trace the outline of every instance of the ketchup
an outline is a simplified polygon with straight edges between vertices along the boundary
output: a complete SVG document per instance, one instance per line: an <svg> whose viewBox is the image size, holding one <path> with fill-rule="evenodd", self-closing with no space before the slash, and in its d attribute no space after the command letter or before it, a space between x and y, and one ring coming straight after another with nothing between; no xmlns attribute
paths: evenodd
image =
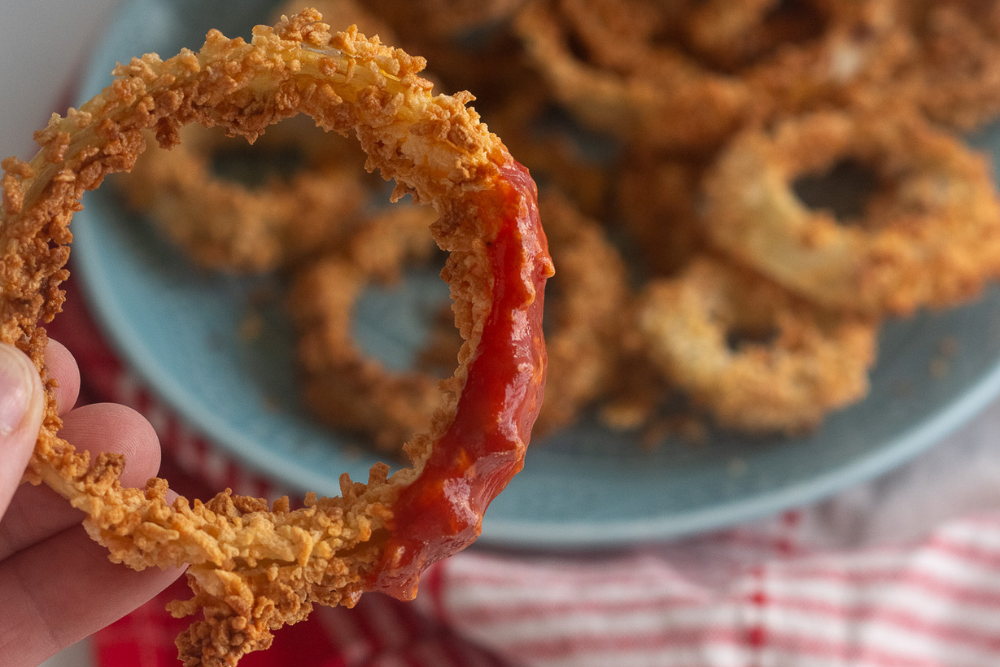
<svg viewBox="0 0 1000 667"><path fill-rule="evenodd" d="M538 213L536 187L526 168L510 158L496 187L472 194L481 223L496 230L487 247L494 282L492 306L462 392L453 423L435 445L429 459L418 478L405 488L393 506L394 520L382 559L370 576L371 590L380 590L400 599L412 599L416 594L419 575L428 566L465 548L479 536L486 507L522 468L532 426L539 411L544 385L546 356L542 334L544 284L553 271Z"/></svg>

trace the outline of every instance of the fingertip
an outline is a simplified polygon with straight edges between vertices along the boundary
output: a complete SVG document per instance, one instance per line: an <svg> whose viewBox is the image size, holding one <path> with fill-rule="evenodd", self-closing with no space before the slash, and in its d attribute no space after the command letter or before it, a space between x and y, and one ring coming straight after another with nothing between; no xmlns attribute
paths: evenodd
<svg viewBox="0 0 1000 667"><path fill-rule="evenodd" d="M64 414L72 410L78 400L81 383L81 379L79 367L73 355L64 345L53 339L49 339L45 354L45 361L49 375L57 383L55 395L59 413Z"/></svg>
<svg viewBox="0 0 1000 667"><path fill-rule="evenodd" d="M14 346L0 343L0 517L7 507L24 471L38 437L44 406L44 393L38 372L30 358Z"/></svg>
<svg viewBox="0 0 1000 667"><path fill-rule="evenodd" d="M124 485L138 487L143 485L148 478L156 475L160 465L161 453L158 438L152 426L141 414L126 406L110 403L100 403L77 408L64 417L64 425L59 435L79 449L85 449L93 453L108 451L125 455L126 464L121 480Z"/></svg>

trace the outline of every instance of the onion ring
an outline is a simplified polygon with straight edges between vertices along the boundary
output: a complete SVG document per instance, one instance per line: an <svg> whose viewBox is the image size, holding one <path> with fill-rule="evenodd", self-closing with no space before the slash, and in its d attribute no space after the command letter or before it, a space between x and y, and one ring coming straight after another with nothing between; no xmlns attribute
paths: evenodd
<svg viewBox="0 0 1000 667"><path fill-rule="evenodd" d="M549 84L555 97L586 126L599 131L607 131L626 141L640 143L655 149L690 151L704 151L715 147L741 126L751 111L753 100L748 87L737 78L708 73L679 50L668 46L643 52L631 72L621 73L596 66L575 56L570 46L571 34L560 24L557 13L544 2L535 2L526 7L517 17L514 27L524 42L527 54Z"/></svg>
<svg viewBox="0 0 1000 667"><path fill-rule="evenodd" d="M703 154L719 147L740 129L756 126L780 116L824 107L871 104L914 53L913 41L901 27L892 0L862 0L846 3L829 0L811 0L808 4L830 26L817 34L807 25L799 42L791 43L769 38L753 48L753 57L722 69L686 53L683 36L664 39L654 31L657 26L705 17L704 23L717 31L743 31L752 37L766 10L778 4L769 0L732 3L724 0L690 7L685 3L667 8L635 2L641 14L630 23L618 5L605 0L563 0L535 3L521 12L515 24L530 60L547 81L557 99L587 127L608 133L646 150ZM719 12L740 17L734 24L719 25L716 16ZM738 48L731 36L719 39L724 46ZM617 12L617 21L607 18Z"/></svg>
<svg viewBox="0 0 1000 667"><path fill-rule="evenodd" d="M376 220L358 230L361 237L352 239L350 257L326 257L296 276L288 303L300 333L299 360L305 371L305 398L311 412L329 425L365 434L379 450L397 452L400 443L425 427L440 399L439 381L428 372L390 372L381 363L364 355L352 341L350 325L351 308L368 279L394 279L394 271L407 255L419 260L430 250L420 209L407 209L389 219ZM546 346L549 362L546 383L547 397L535 423L534 434L545 434L573 422L585 406L602 394L616 367L618 338L629 293L624 262L597 223L581 215L563 195L548 191L539 202L552 257L560 265L560 279L548 285L555 290L554 302L550 296L546 319Z"/></svg>
<svg viewBox="0 0 1000 667"><path fill-rule="evenodd" d="M0 260L0 339L29 353L46 382L46 415L24 479L35 484L44 482L86 514L84 525L92 537L109 548L112 559L138 569L187 565L193 599L170 604L174 615L205 614L177 639L184 665L233 665L245 653L269 646L272 630L305 617L314 603L354 605L362 591L381 590L402 598L413 597L422 568L472 543L479 533L483 510L521 466L544 383L545 355L541 327L544 282L554 272L538 219L534 183L467 105L471 95L432 96L430 83L418 76L425 62L350 30L332 35L316 10L307 10L272 27L258 26L250 43L210 31L200 52L185 51L168 61L151 54L115 69L115 81L93 99L35 134L42 150L30 161L4 159ZM92 460L59 437L54 385L44 369L45 330L37 323L50 320L61 308L70 234L67 227L85 191L98 187L106 174L129 169L144 148L143 132L152 128L163 146L176 142L180 125L195 121L254 139L270 124L302 111L325 129L356 133L371 165L397 181L395 193L433 204L441 216L431 231L441 247L451 253L442 275L450 285L463 345L455 377L445 382L445 397L428 431L404 446L414 465L388 477L388 466L374 465L367 485L341 478L342 498L307 497L305 508L290 512L287 500L274 503L223 492L207 503L166 502L167 482L153 478L143 490L122 487L118 479L124 463L121 456L103 454Z"/></svg>
<svg viewBox="0 0 1000 667"><path fill-rule="evenodd" d="M890 114L883 110L884 117L832 112L813 114L779 124L773 132L753 131L733 140L706 178L705 228L715 245L790 289L821 305L877 315L910 313L922 306L942 307L976 296L986 279L1000 273L1000 211L987 162L952 136L936 131L914 115ZM883 184L859 225L840 225L829 211L807 209L794 193L789 182L804 174L820 173L851 157L874 170Z"/></svg>
<svg viewBox="0 0 1000 667"><path fill-rule="evenodd" d="M426 260L436 247L426 231L433 221L424 207L407 207L380 215L364 224L348 242L348 253L326 256L295 275L288 299L288 308L299 332L298 357L303 379L303 398L311 413L330 426L364 434L380 450L397 454L401 443L427 428L441 398L438 380L420 372L390 372L379 362L366 356L353 341L351 323L353 307L363 288L371 280L387 281L397 279L399 266L405 261Z"/></svg>
<svg viewBox="0 0 1000 667"><path fill-rule="evenodd" d="M903 98L920 108L932 121L965 131L977 128L995 119L1000 111L1000 6L992 2L973 2L958 0L945 2L921 2L903 3L910 14L907 27L912 31L918 44L918 51L909 68L884 92L888 99Z"/></svg>
<svg viewBox="0 0 1000 667"><path fill-rule="evenodd" d="M354 172L363 161L359 159L352 167L348 163L345 147L327 140L310 144L310 153L302 157L308 164L288 179L272 178L255 188L214 175L210 162L225 137L198 126L186 126L181 132L181 142L170 150L152 150L138 163L128 177L117 180L127 204L146 216L200 266L236 272L261 272L300 261L338 243L345 232L355 224L369 193ZM279 137L277 148L289 143L297 148L303 145L292 137ZM272 130L258 144L275 143Z"/></svg>
<svg viewBox="0 0 1000 667"><path fill-rule="evenodd" d="M868 388L867 371L874 359L877 326L864 319L825 312L751 272L705 256L694 260L677 279L651 281L644 291L638 311L638 326L652 360L671 381L690 393L692 400L709 411L721 425L749 432L797 433L817 426L827 412L865 396ZM766 337L773 333L773 340L747 341L730 350L729 339L734 336Z"/></svg>

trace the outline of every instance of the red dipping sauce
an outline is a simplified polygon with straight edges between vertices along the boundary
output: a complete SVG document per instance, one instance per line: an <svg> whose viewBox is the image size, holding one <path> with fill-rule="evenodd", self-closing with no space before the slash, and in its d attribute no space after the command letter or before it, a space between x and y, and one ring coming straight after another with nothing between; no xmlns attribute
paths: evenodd
<svg viewBox="0 0 1000 667"><path fill-rule="evenodd" d="M382 591L401 599L414 598L420 573L428 566L465 548L480 535L484 510L522 468L532 426L540 408L545 376L546 358L542 330L544 284L553 271L537 208L537 189L526 168L510 158L496 187L472 194L481 223L496 230L487 247L494 281L493 302L458 405L454 421L438 442L419 477L403 490L393 507L394 521L381 562L370 576L371 589Z"/></svg>

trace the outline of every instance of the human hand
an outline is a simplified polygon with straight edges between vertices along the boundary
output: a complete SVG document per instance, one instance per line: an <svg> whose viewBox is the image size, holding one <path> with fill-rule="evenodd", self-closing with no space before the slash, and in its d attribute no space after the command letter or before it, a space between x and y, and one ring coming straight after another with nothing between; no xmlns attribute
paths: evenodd
<svg viewBox="0 0 1000 667"><path fill-rule="evenodd" d="M38 664L53 654L120 618L156 595L183 572L178 569L163 571L153 568L138 573L108 560L107 551L90 539L80 524L84 515L47 487L18 484L33 450L42 417L42 384L29 358L14 348L0 344L0 667L30 667ZM71 354L61 344L50 341L45 360L53 377L58 381L57 402L65 426L59 434L82 450L124 452L127 463L121 482L126 485L140 486L159 469L160 455L158 440L150 424L136 412L122 405L98 404L71 410L78 397L80 383L79 370Z"/></svg>

